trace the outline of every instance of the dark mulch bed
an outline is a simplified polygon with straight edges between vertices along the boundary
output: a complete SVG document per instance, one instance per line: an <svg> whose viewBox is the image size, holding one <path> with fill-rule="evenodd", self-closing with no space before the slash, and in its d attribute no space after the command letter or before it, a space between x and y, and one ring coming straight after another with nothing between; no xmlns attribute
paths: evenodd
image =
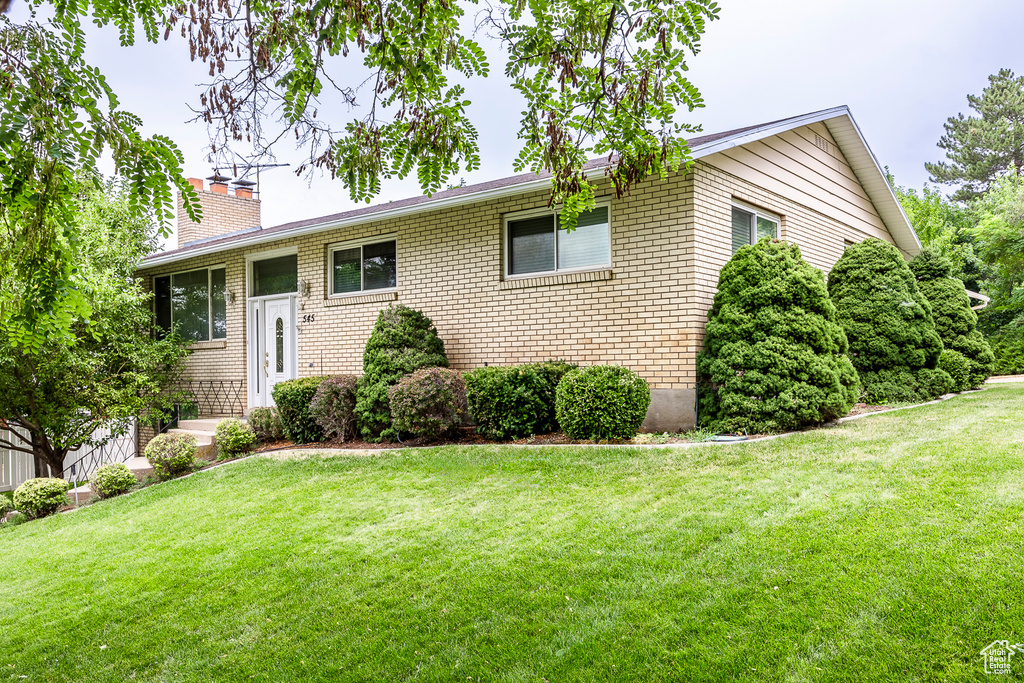
<svg viewBox="0 0 1024 683"><path fill-rule="evenodd" d="M539 445L556 444L592 444L597 442L589 441L574 441L559 431L506 442L489 439L479 434L471 427L461 428L459 433L451 436L436 438L422 437L408 438L401 441L374 443L357 438L343 442L329 441L304 444L297 444L287 441L281 441L264 444L258 448L257 453L291 448L314 449L335 449L368 450L456 445L535 444ZM615 443L631 443L629 440Z"/></svg>

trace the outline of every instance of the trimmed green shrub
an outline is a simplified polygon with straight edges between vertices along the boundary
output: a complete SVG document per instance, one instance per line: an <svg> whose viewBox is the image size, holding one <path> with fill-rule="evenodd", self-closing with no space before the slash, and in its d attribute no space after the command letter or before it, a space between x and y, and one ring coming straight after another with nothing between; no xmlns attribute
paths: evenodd
<svg viewBox="0 0 1024 683"><path fill-rule="evenodd" d="M114 497L132 490L137 482L135 477L124 463L113 463L99 467L93 474L89 483L90 488L101 498L105 499Z"/></svg>
<svg viewBox="0 0 1024 683"><path fill-rule="evenodd" d="M363 358L363 375L360 379L357 391L356 413L358 426L363 437L368 440L394 439L398 432L393 428L389 402L389 388L400 381L402 377L424 367L449 367L443 342L438 336L432 321L420 312L400 304L392 304L381 311L366 345Z"/></svg>
<svg viewBox="0 0 1024 683"><path fill-rule="evenodd" d="M4 495L0 495L0 518L1 518L8 513L14 510L13 501Z"/></svg>
<svg viewBox="0 0 1024 683"><path fill-rule="evenodd" d="M253 429L260 442L266 443L279 441L284 438L283 426L279 412L276 407L259 407L251 410L247 419L249 424Z"/></svg>
<svg viewBox="0 0 1024 683"><path fill-rule="evenodd" d="M995 364L995 357L992 349L977 328L978 316L971 308L971 303L962 282L954 276L955 267L952 261L927 248L910 262L910 267L917 279L920 290L931 306L936 329L946 349L959 352L967 361L969 378L966 386L957 390L979 387L992 374Z"/></svg>
<svg viewBox="0 0 1024 683"><path fill-rule="evenodd" d="M404 377L389 389L389 396L393 428L399 432L407 432L416 436L435 437L452 432L465 423L467 416L466 386L461 372L447 368L429 367L420 369Z"/></svg>
<svg viewBox="0 0 1024 683"><path fill-rule="evenodd" d="M249 424L238 419L230 418L219 422L215 430L215 438L219 460L226 460L242 456L252 451L257 441L256 433Z"/></svg>
<svg viewBox="0 0 1024 683"><path fill-rule="evenodd" d="M960 392L971 388L970 364L967 358L957 351L950 349L945 349L940 355L938 363L938 368L946 372L953 380L953 391Z"/></svg>
<svg viewBox="0 0 1024 683"><path fill-rule="evenodd" d="M874 237L855 244L848 246L829 274L828 291L837 311L837 320L848 338L850 359L857 370L865 398L873 403L927 401L952 389L952 378L936 367L943 344L936 330L930 305L919 289L914 275L896 247Z"/></svg>
<svg viewBox="0 0 1024 683"><path fill-rule="evenodd" d="M597 365L571 371L562 378L556 389L556 414L558 422L565 434L574 439L628 439L635 436L646 415L650 402L650 391L646 382L636 374L625 368L613 365Z"/></svg>
<svg viewBox="0 0 1024 683"><path fill-rule="evenodd" d="M550 432L558 428L555 407L555 390L562 377L578 366L562 360L555 360L516 366L497 366L478 368L465 375L469 413L476 425L477 432L486 437L501 440L512 439Z"/></svg>
<svg viewBox="0 0 1024 683"><path fill-rule="evenodd" d="M35 478L25 482L16 489L13 496L13 502L15 509L33 518L40 518L56 512L62 507L69 504L67 493L70 485L65 480L54 478Z"/></svg>
<svg viewBox="0 0 1024 683"><path fill-rule="evenodd" d="M197 445L195 437L189 434L169 433L156 435L145 447L145 456L154 469L155 474L161 479L168 479L190 471L195 460Z"/></svg>
<svg viewBox="0 0 1024 683"><path fill-rule="evenodd" d="M758 433L793 430L832 420L847 414L858 396L856 370L845 355L848 343L827 292L823 274L803 260L798 246L765 237L754 245L742 246L721 270L717 293L709 313L703 349L698 356L700 423L713 431Z"/></svg>
<svg viewBox="0 0 1024 683"><path fill-rule="evenodd" d="M324 376L315 376L283 381L276 384L271 391L281 419L284 437L294 443L299 444L324 441L323 431L309 412L310 405L320 384L328 378Z"/></svg>
<svg viewBox="0 0 1024 683"><path fill-rule="evenodd" d="M359 379L359 375L339 375L324 380L318 388L310 405L310 414L320 427L327 438L343 442L354 437L356 432L356 420L355 415L356 395Z"/></svg>

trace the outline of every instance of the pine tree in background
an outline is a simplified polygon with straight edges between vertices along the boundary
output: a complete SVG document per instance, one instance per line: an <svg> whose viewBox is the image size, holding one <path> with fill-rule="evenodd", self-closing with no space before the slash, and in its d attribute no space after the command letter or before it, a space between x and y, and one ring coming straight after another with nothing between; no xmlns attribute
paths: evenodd
<svg viewBox="0 0 1024 683"><path fill-rule="evenodd" d="M953 386L952 377L936 367L943 346L935 325L930 305L918 288L914 275L896 247L884 241L872 238L848 247L828 276L828 292L838 312L837 320L845 331L849 342L849 356L857 370L866 400L873 403L894 402L914 402L931 399L949 391Z"/></svg>
<svg viewBox="0 0 1024 683"><path fill-rule="evenodd" d="M703 348L698 358L698 371L701 384L700 422L717 431L769 432L791 430L836 419L848 413L857 396L857 374L846 355L847 339L836 319L836 310L829 299L822 272L803 261L798 246L765 238L752 246L743 246L722 269L713 307L710 311Z"/></svg>
<svg viewBox="0 0 1024 683"><path fill-rule="evenodd" d="M982 334L976 329L978 317L972 309L963 284L954 274L955 267L952 261L927 248L910 262L910 268L917 279L919 288L931 305L936 330L945 348L959 352L968 360L968 387L977 388L992 374L995 358L992 350Z"/></svg>
<svg viewBox="0 0 1024 683"><path fill-rule="evenodd" d="M1004 174L1021 175L1024 168L1024 77L1018 79L1010 69L1002 69L997 74L989 76L989 86L983 90L981 95L968 95L969 106L979 115L966 117L961 113L944 123L945 133L937 145L946 151L947 161L925 164L935 183L960 185L953 198L959 201L971 200L985 193L996 178Z"/></svg>

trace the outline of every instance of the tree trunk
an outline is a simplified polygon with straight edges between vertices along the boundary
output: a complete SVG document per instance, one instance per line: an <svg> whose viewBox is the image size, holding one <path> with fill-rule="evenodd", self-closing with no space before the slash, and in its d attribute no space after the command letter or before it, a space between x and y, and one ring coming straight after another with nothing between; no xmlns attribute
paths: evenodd
<svg viewBox="0 0 1024 683"><path fill-rule="evenodd" d="M46 463L50 471L48 476L56 478L63 478L63 470L64 460L67 452L66 449L55 449L49 444L47 440L41 438L34 430L31 434L31 439L34 455L38 462Z"/></svg>

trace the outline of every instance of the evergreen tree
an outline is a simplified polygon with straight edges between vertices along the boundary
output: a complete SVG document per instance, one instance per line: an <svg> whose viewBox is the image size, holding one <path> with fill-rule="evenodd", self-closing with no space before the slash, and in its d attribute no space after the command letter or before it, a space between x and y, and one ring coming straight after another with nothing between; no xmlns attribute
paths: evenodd
<svg viewBox="0 0 1024 683"><path fill-rule="evenodd" d="M874 402L929 400L950 390L954 384L947 372L935 368L942 349L942 342L936 330L930 305L918 288L915 277L897 249L891 244L872 238L848 247L828 276L828 292L837 309L839 322L844 329L849 342L849 356L858 372L866 400Z"/></svg>
<svg viewBox="0 0 1024 683"><path fill-rule="evenodd" d="M962 282L954 276L955 267L952 262L930 249L926 249L911 261L910 267L918 281L918 286L931 305L936 329L945 348L960 352L968 361L968 387L977 388L992 374L995 358L992 350L981 333L976 329L978 317L972 309Z"/></svg>
<svg viewBox="0 0 1024 683"><path fill-rule="evenodd" d="M443 342L439 337L431 320L420 312L398 303L381 311L364 351L363 374L357 386L355 412L360 431L366 440L392 439L398 434L391 426L391 414L388 390L406 375L424 367L449 367Z"/></svg>
<svg viewBox="0 0 1024 683"><path fill-rule="evenodd" d="M997 74L989 76L989 85L980 96L968 95L969 105L979 116L965 116L961 113L944 123L945 133L937 145L946 151L947 161L925 164L935 183L961 185L952 198L959 201L971 200L985 193L996 178L1004 174L1021 175L1024 167L1024 77L1017 78L1010 69L1002 69Z"/></svg>
<svg viewBox="0 0 1024 683"><path fill-rule="evenodd" d="M701 385L700 422L716 430L758 432L791 430L835 419L846 414L857 398L857 374L846 355L847 339L836 319L836 309L828 297L823 274L802 259L798 246L764 238L754 245L742 247L722 269L715 299L709 315L703 349L698 357L698 372Z"/></svg>

